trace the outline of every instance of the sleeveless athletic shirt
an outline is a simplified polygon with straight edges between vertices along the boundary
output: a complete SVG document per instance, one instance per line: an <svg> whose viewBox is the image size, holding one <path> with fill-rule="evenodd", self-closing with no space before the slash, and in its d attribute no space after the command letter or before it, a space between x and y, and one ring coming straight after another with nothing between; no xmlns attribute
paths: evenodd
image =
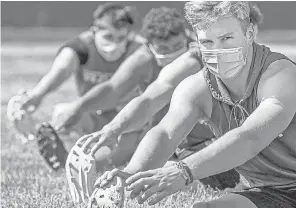
<svg viewBox="0 0 296 208"><path fill-rule="evenodd" d="M90 30L89 30L82 33L77 37L66 42L59 50L59 52L66 47L70 47L75 51L78 56L80 62L80 66L78 70L74 72L75 82L79 96L81 96L91 89L92 87L105 81L110 79L124 60L140 47L140 45L143 44L140 39L136 35L129 37L126 52L117 60L113 62L109 62L104 59L98 52L95 45L94 40L94 33Z"/></svg>
<svg viewBox="0 0 296 208"><path fill-rule="evenodd" d="M80 65L77 71L74 72L74 76L76 88L79 96L83 95L96 85L106 81L110 79L125 59L137 50L140 46L144 44L144 39L138 35L133 34L128 37L127 49L125 53L117 60L113 62L109 62L104 59L98 52L95 45L94 40L94 32L91 30L87 30L76 37L68 41L59 49L58 54L64 47L69 47L73 49L76 53L79 59ZM121 99L119 105L113 110L117 111L130 101L133 97L139 96L138 90L134 89L126 95Z"/></svg>
<svg viewBox="0 0 296 208"><path fill-rule="evenodd" d="M265 46L253 43L253 57L249 76L247 81L248 85L244 96L240 102L233 103L230 98L229 93L227 96L227 91L220 80L210 73L206 67L203 69L204 77L208 85L212 95L213 104L212 113L210 120L211 126L215 133L218 137L224 134L228 131L241 125L244 121L260 104L257 97L258 84L262 75L274 61L284 59L289 60L287 57L279 53L271 52L269 48ZM237 168L235 168L247 181L251 187L259 186L282 185L292 183L296 181L296 115L295 115L288 127L278 137L274 139L272 143L264 149L256 156Z"/></svg>

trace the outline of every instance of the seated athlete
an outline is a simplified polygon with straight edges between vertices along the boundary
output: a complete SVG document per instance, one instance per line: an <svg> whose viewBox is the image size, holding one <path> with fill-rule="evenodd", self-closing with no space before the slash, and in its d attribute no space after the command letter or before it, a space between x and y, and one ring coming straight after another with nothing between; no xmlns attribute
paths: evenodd
<svg viewBox="0 0 296 208"><path fill-rule="evenodd" d="M59 50L50 70L33 89L28 92L28 97L21 107L25 109L31 106L39 107L46 95L54 91L67 79L72 75L74 76L77 91L79 96L83 96L87 92L93 87L110 79L127 58L144 43L134 34L132 29L135 19L133 16L133 8L127 7L112 3L107 3L98 7L93 14L93 23L91 28L78 36L66 42ZM95 130L100 128L107 123L116 115L117 112L114 107L99 115L95 113L85 114L83 118L79 124L75 126L75 130L81 135ZM47 158L51 157L50 153L44 153L43 148L48 148L50 143L46 134L40 130L41 141L39 143L42 153ZM58 104L55 108L52 118L52 123L56 121L56 116L66 104ZM62 152L64 147L60 146Z"/></svg>
<svg viewBox="0 0 296 208"><path fill-rule="evenodd" d="M119 142L120 136L125 133L139 129L152 119L156 125L165 114L172 95L175 88L183 79L200 71L203 65L195 48L191 48L173 62L165 67L160 73L156 80L151 84L143 94L135 98L120 111L111 122L104 126L105 127L101 130L85 136L83 138L87 140L86 145L83 147L86 149L92 147L92 151L95 152L99 149L105 146L109 146L114 152L123 151L122 147L123 143ZM210 129L199 124L197 124L190 133L183 141L170 159L177 161L182 159L205 147L209 142L210 144L214 136ZM229 187L234 187L239 181L239 175L234 171L232 170L228 172L202 180L203 183L222 189ZM251 11L251 21L255 26L261 21L262 15L259 10ZM95 143L98 143L93 147L91 146ZM132 142L129 139L126 143Z"/></svg>
<svg viewBox="0 0 296 208"><path fill-rule="evenodd" d="M142 92L149 84L153 82L162 68L189 49L188 44L193 40L187 30L184 17L174 9L162 7L163 8L152 9L144 18L142 29L142 33L145 39L147 39L147 43L138 48L131 56L122 63L114 75L108 80L100 84L95 86L79 99L60 107L59 112L53 125L57 130L64 128L69 129L76 125L78 121L86 123L81 117L86 114L92 113L99 110L100 114L109 113L110 109L114 109L121 105L127 94L134 91ZM110 149L106 147L102 148L97 154L97 165L102 171L107 167L111 168L110 164L118 166L126 163L132 155L143 134L143 129L140 128L135 131L120 136L121 140L120 150L110 158ZM64 150L61 154L57 151L56 155L57 161L65 162L65 156L61 155L68 155ZM92 133L95 129L100 130L106 123L100 122L100 127L88 124Z"/></svg>
<svg viewBox="0 0 296 208"><path fill-rule="evenodd" d="M147 133L139 145L128 166L121 171L117 169L106 173L96 181L98 186L105 187L112 179L116 175L126 179L127 190L131 190L132 199L137 197L139 204L154 196L148 205L153 205L168 196L182 189L193 181L230 170L234 167L244 178L248 187L242 191L229 193L218 199L193 204L193 208L276 208L280 207L294 208L296 204L296 145L295 141L296 133L296 64L280 53L271 52L269 48L254 42L254 29L250 19L250 8L248 2L218 2L197 1L184 4L186 17L196 32L205 68L201 71L187 78L180 83L174 92L169 111L159 124ZM184 137L189 134L194 125L208 120L213 132L220 132L221 136L208 146L181 161L162 167L175 150Z"/></svg>

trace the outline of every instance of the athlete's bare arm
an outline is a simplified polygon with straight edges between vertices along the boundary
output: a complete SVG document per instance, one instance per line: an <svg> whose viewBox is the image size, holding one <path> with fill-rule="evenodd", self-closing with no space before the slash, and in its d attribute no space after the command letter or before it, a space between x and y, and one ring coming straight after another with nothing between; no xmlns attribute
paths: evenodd
<svg viewBox="0 0 296 208"><path fill-rule="evenodd" d="M149 74L151 73L149 65L153 59L152 55L146 51L146 46L142 46L126 59L120 66L110 80L97 85L76 101L75 101L80 110L84 112L94 112L98 110L114 109L118 104L121 98L126 95L146 79Z"/></svg>
<svg viewBox="0 0 296 208"><path fill-rule="evenodd" d="M55 59L50 70L41 80L30 92L31 96L35 99L41 101L44 96L48 93L53 91L59 87L66 79L70 77L73 71L78 69L80 65L78 56L76 52L71 48L67 47L64 47L60 52ZM30 105L35 105L33 101L33 103L28 102L27 104ZM25 103L23 107L26 108L26 103ZM40 104L36 100L35 102L37 102L36 104Z"/></svg>
<svg viewBox="0 0 296 208"><path fill-rule="evenodd" d="M286 129L295 115L296 109L296 82L296 66L289 61L285 60L281 60L273 63L261 78L258 90L258 99L260 103L258 107L246 120L242 126L230 131L207 147L184 160L191 169L195 179L199 179L229 170L243 164L255 156L266 147L280 134Z"/></svg>
<svg viewBox="0 0 296 208"><path fill-rule="evenodd" d="M105 127L108 129L112 129L112 132L116 132L118 134L138 129L150 120L160 110L170 102L172 95L174 90L181 81L187 77L200 71L201 66L197 59L190 52L186 52L170 64L163 68L160 73L158 77L146 90L141 96L135 98L125 106L113 120Z"/></svg>
<svg viewBox="0 0 296 208"><path fill-rule="evenodd" d="M201 120L211 113L211 97L201 71L201 72L184 79L176 89L173 95L169 111L159 124L148 132L143 139L125 170L130 173L134 173L161 167L164 165L180 143L189 133L197 122Z"/></svg>

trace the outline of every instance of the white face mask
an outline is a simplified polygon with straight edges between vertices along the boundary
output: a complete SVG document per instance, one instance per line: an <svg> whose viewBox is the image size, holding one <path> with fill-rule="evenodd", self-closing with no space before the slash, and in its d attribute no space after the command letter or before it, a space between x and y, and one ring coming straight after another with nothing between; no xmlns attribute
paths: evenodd
<svg viewBox="0 0 296 208"><path fill-rule="evenodd" d="M213 74L221 78L232 78L236 76L242 69L246 63L247 54L244 58L243 51L243 47L237 47L239 48L224 49L204 50L200 49L202 56L203 60L210 71Z"/></svg>
<svg viewBox="0 0 296 208"><path fill-rule="evenodd" d="M104 38L102 38L100 34L95 34L95 39L94 39L96 47L101 56L107 61L115 61L122 57L125 52L126 53L128 40L126 39L118 43L107 40Z"/></svg>
<svg viewBox="0 0 296 208"><path fill-rule="evenodd" d="M155 50L151 44L148 45L155 58L157 63L159 66L163 67L167 65L173 61L178 57L187 51L189 49L186 46L180 49L179 50L169 54L158 54Z"/></svg>

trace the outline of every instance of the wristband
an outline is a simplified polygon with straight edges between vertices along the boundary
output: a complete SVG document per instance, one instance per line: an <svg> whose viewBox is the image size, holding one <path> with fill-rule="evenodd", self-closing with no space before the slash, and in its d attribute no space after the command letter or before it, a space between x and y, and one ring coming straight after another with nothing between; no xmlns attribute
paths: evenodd
<svg viewBox="0 0 296 208"><path fill-rule="evenodd" d="M181 170L183 175L181 175L185 178L186 182L186 186L192 183L193 181L193 177L192 173L190 169L186 164L185 162L181 161L178 162L174 164L177 168Z"/></svg>

